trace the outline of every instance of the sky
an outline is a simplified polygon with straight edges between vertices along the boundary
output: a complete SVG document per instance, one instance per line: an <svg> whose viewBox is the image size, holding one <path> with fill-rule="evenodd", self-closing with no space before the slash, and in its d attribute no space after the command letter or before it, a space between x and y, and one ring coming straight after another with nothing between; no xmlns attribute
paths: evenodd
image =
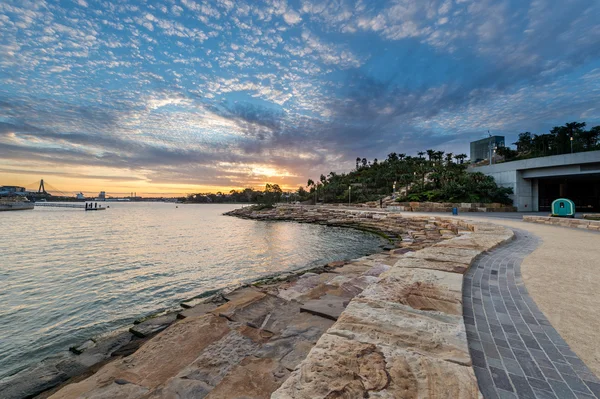
<svg viewBox="0 0 600 399"><path fill-rule="evenodd" d="M0 184L20 184L32 188L42 178L61 192L155 195L173 196L193 192L213 192L260 186L271 181L291 190L328 171L345 172L354 168L356 157L385 159L390 152L412 154L428 148L468 154L468 143L490 134L503 135L512 143L519 132L546 133L551 127L573 121L585 121L590 126L600 125L600 2L596 0L401 0L386 1L340 0L259 1L139 0L1 0L0 5Z"/></svg>

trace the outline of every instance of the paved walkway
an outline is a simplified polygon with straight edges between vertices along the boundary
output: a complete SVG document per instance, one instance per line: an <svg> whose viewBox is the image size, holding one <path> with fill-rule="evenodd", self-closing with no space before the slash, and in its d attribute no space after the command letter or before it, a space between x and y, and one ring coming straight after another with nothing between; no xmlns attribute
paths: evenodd
<svg viewBox="0 0 600 399"><path fill-rule="evenodd" d="M539 399L600 398L600 381L570 349L529 296L521 278L520 268L522 260L542 242L539 238L523 230L513 229L516 235L515 240L483 255L473 265L466 275L463 293L464 314L470 350L476 375L485 399L524 398Z"/></svg>

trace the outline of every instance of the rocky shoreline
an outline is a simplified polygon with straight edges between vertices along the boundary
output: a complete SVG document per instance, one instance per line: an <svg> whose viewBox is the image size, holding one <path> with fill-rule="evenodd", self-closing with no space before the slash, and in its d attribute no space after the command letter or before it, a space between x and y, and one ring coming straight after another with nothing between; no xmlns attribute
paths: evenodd
<svg viewBox="0 0 600 399"><path fill-rule="evenodd" d="M111 397L138 398L176 397L181 398L230 398L242 396L257 398L307 398L362 397L366 394L376 397L410 397L477 397L478 391L467 348L461 307L462 275L477 254L513 237L510 231L493 225L473 225L451 218L403 216L397 213L318 207L282 206L258 212L249 207L232 211L229 215L260 220L285 220L350 227L376 232L388 238L390 243L383 252L348 261L333 262L325 266L266 278L244 286L218 292L183 303L181 311L142 321L129 331L129 342L115 340L112 345L90 341L73 350L80 363L91 363L83 373L57 388L45 391L39 398ZM14 384L8 391L0 387L3 397L34 397ZM44 388L61 383L49 378Z"/></svg>

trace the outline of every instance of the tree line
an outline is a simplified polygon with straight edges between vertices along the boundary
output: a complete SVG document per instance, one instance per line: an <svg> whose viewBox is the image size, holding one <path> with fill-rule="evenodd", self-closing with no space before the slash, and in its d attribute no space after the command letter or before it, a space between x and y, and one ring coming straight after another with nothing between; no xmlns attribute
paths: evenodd
<svg viewBox="0 0 600 399"><path fill-rule="evenodd" d="M348 173L339 173L331 172L327 175L322 174L317 182L311 179L307 181L308 192L301 187L297 191L299 197L316 202L349 202L356 203L377 200L396 192L399 201L466 202L497 202L507 204L512 202L507 195L512 194L512 189L497 186L493 178L479 173L467 173L467 155L448 153L431 150L418 152L416 157L392 152L382 162L377 159L370 161L365 158L356 157L356 168Z"/></svg>
<svg viewBox="0 0 600 399"><path fill-rule="evenodd" d="M509 161L554 155L558 155L579 152L600 150L600 126L596 126L586 130L586 122L571 122L561 126L557 126L551 129L549 133L541 134L533 134L530 132L519 133L517 141L512 144L516 145L516 150L508 147L502 147L497 149L497 154L503 157L505 161Z"/></svg>
<svg viewBox="0 0 600 399"><path fill-rule="evenodd" d="M227 193L220 192L214 193L204 193L188 194L184 201L188 203L255 203L269 205L286 200L293 200L298 197L292 193L284 193L278 184L267 183L264 190L258 190L250 188L246 188L242 190L231 190Z"/></svg>

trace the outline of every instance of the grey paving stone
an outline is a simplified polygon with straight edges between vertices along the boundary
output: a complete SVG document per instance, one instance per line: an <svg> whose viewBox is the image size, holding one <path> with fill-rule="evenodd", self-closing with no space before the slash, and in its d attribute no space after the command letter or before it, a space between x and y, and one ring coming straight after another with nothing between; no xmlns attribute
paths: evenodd
<svg viewBox="0 0 600 399"><path fill-rule="evenodd" d="M471 349L471 351L470 351L473 364L475 366L483 368L487 368L487 364L485 356L483 352L484 351L474 350L476 349Z"/></svg>
<svg viewBox="0 0 600 399"><path fill-rule="evenodd" d="M531 349L541 349L541 348L538 343L533 336L525 334L521 334L521 338L525 344L525 346Z"/></svg>
<svg viewBox="0 0 600 399"><path fill-rule="evenodd" d="M591 382L589 381L585 381L585 382L588 387L594 394L595 396L600 398L600 383Z"/></svg>
<svg viewBox="0 0 600 399"><path fill-rule="evenodd" d="M487 368L483 368L475 366L474 369L477 379L480 390L483 395L485 399L499 399L493 380Z"/></svg>
<svg viewBox="0 0 600 399"><path fill-rule="evenodd" d="M592 394L592 393L579 377L566 374L564 375L563 376L564 380L570 388L574 391L576 391L588 394Z"/></svg>
<svg viewBox="0 0 600 399"><path fill-rule="evenodd" d="M600 381L571 350L558 332L554 329L529 295L521 277L520 266L523 259L539 245L540 239L515 228L516 239L479 257L465 276L463 296L465 325L473 365L480 389L485 399L513 399L517 398L546 399L566 399L578 397L586 398L593 397L600 399Z"/></svg>
<svg viewBox="0 0 600 399"><path fill-rule="evenodd" d="M558 399L554 393L552 392L542 390L538 390L534 389L533 390L537 399Z"/></svg>
<svg viewBox="0 0 600 399"><path fill-rule="evenodd" d="M561 381L563 379L561 375L556 369L552 367L553 368L541 367L540 365L540 369L544 375L547 379L552 379Z"/></svg>
<svg viewBox="0 0 600 399"><path fill-rule="evenodd" d="M552 390L549 384L544 380L532 378L528 378L528 381L532 388L536 389L549 391L551 392Z"/></svg>
<svg viewBox="0 0 600 399"><path fill-rule="evenodd" d="M490 366L489 369L491 373L492 378L496 387L510 392L515 392L508 377L505 370Z"/></svg>
<svg viewBox="0 0 600 399"><path fill-rule="evenodd" d="M552 386L553 390L560 399L573 399L577 397L574 394L569 388L566 383L558 381L552 380L548 380L549 384Z"/></svg>
<svg viewBox="0 0 600 399"><path fill-rule="evenodd" d="M540 350L530 349L529 351L538 364L538 366L542 367L553 368L553 364L544 352Z"/></svg>
<svg viewBox="0 0 600 399"><path fill-rule="evenodd" d="M512 359L504 358L503 357L503 362L505 366L505 370L509 373L524 377L525 375L521 367L517 361Z"/></svg>
<svg viewBox="0 0 600 399"><path fill-rule="evenodd" d="M564 356L565 360L571 365L573 369L578 370L584 371L587 370L587 367L583 361L577 357L568 356Z"/></svg>
<svg viewBox="0 0 600 399"><path fill-rule="evenodd" d="M554 363L555 368L563 375L576 375L576 374L575 370L569 365L570 364L557 362L558 363Z"/></svg>
<svg viewBox="0 0 600 399"><path fill-rule="evenodd" d="M512 374L508 374L514 386L518 396L521 399L536 399L535 395L527 379L523 377Z"/></svg>
<svg viewBox="0 0 600 399"><path fill-rule="evenodd" d="M497 392L500 399L518 399L518 396L513 392L506 391L501 389L497 389Z"/></svg>
<svg viewBox="0 0 600 399"><path fill-rule="evenodd" d="M515 359L512 349L503 347L502 346L498 346L498 350L500 354L502 357L503 358Z"/></svg>

